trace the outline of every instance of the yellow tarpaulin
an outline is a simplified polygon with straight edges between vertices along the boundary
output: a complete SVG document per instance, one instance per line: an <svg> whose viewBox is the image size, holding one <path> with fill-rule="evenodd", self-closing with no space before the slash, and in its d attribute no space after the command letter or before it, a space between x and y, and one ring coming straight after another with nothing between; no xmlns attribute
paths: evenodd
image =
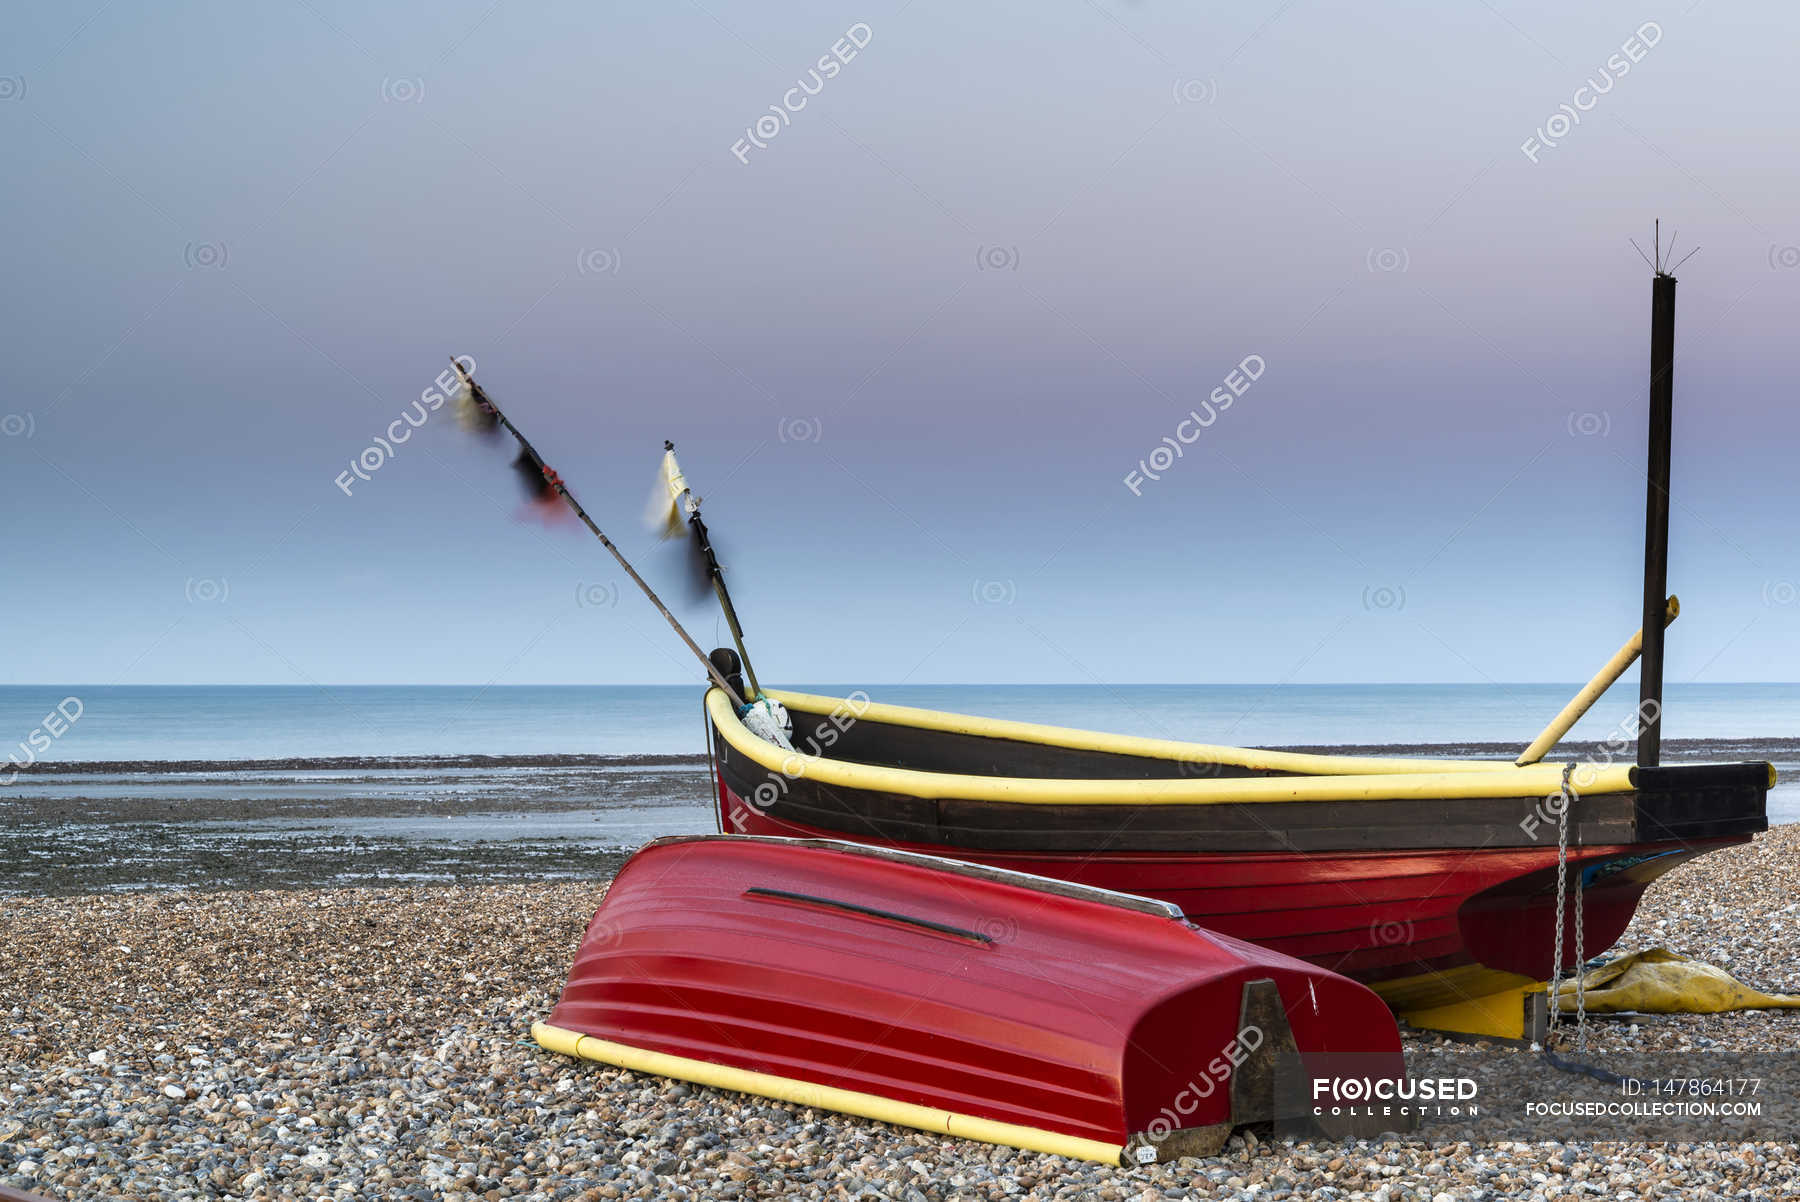
<svg viewBox="0 0 1800 1202"><path fill-rule="evenodd" d="M1721 969L1660 948L1655 948L1618 958L1589 971L1584 977L1586 1010L1592 1013L1640 1012L1645 1013L1716 1013L1743 1009L1800 1008L1800 996L1763 993L1742 984ZM1565 981L1559 994L1559 1006L1564 1013L1576 1010L1575 983Z"/></svg>

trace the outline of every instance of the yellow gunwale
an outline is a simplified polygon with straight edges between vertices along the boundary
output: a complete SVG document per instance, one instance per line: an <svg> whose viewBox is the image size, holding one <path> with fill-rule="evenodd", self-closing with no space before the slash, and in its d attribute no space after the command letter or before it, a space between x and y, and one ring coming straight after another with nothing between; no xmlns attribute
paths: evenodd
<svg viewBox="0 0 1800 1202"><path fill-rule="evenodd" d="M855 718L942 732L1173 761L1232 764L1252 769L1310 775L1476 772L1515 768L1512 761L1366 757L1287 752L1194 743L1086 730L870 702L852 708ZM846 699L771 689L765 693L790 709L825 716L849 704Z"/></svg>
<svg viewBox="0 0 1800 1202"><path fill-rule="evenodd" d="M886 1097L652 1051L594 1037L539 1021L532 1026L533 1039L548 1051L646 1073L852 1115L946 1135L1117 1166L1122 1163L1125 1146L913 1104Z"/></svg>
<svg viewBox="0 0 1800 1202"><path fill-rule="evenodd" d="M742 725L725 693L715 688L706 695L706 708L716 728L732 748L766 769L791 779L809 779L829 786L895 793L926 799L959 799L1031 804L1147 805L1454 799L1547 796L1561 790L1562 767L1553 763L1520 767L1500 760L1482 769L1392 771L1385 766L1398 761L1349 757L1300 757L1333 763L1337 774L1225 779L1087 780L994 777L918 771L837 760L781 749L759 738ZM1076 731L872 704L849 711L877 721L919 725L905 719L917 713L940 721L925 728L1016 739L1024 732L1045 731L1060 736L1087 735L1092 743L1055 742L1060 746L1090 746L1096 750L1125 750L1117 744L1154 744L1185 750L1177 759L1211 763L1209 747ZM1627 793L1635 787L1633 767L1589 765L1579 773L1581 793ZM846 701L771 690L769 696L804 712L829 713ZM1245 749L1217 749L1247 756Z"/></svg>

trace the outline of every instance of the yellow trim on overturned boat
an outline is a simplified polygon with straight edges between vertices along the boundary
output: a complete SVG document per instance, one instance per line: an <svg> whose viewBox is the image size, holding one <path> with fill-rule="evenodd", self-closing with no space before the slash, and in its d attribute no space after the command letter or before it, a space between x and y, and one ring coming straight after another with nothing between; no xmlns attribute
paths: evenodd
<svg viewBox="0 0 1800 1202"><path fill-rule="evenodd" d="M1552 764L1519 767L1502 760L1473 771L1466 766L1443 770L1386 771L1383 760L1352 757L1306 757L1335 762L1338 774L1211 779L1060 779L997 777L920 771L836 760L782 749L757 737L740 722L729 698L716 687L706 694L706 707L720 734L734 749L766 769L791 779L807 779L831 786L893 793L927 799L954 799L1032 804L1132 805L1155 804L1202 804L1499 798L1557 794L1562 785L1562 767ZM1630 792L1634 787L1634 767L1587 765L1578 775L1580 792L1591 795ZM823 713L845 704L843 700L770 692L775 699L812 713L815 703L828 703ZM969 718L981 727L1058 732L1059 728ZM859 716L887 722L903 707L879 707L871 703ZM1203 745L1165 744L1190 750L1179 758L1194 762L1215 762L1202 756L1213 750ZM1092 734L1093 740L1131 740L1127 737ZM1247 749L1218 749L1249 758ZM941 719L961 719L960 715L932 715ZM992 737L1019 738L1012 732Z"/></svg>
<svg viewBox="0 0 1800 1202"><path fill-rule="evenodd" d="M1116 1166L1123 1163L1124 1146L902 1102L895 1099L623 1045L538 1021L531 1026L534 1039L546 1050L641 1072L852 1115L941 1134Z"/></svg>

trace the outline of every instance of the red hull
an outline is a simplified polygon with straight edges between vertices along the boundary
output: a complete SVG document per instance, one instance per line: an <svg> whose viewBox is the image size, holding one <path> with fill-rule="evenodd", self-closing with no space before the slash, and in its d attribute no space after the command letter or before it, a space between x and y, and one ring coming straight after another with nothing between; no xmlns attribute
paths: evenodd
<svg viewBox="0 0 1800 1202"><path fill-rule="evenodd" d="M1201 930L1153 903L917 857L832 845L709 837L657 841L638 853L619 873L588 931L549 1025L632 1048L1114 1145L1137 1139L1159 1146L1172 1129L1197 1130L1273 1116L1242 1113L1244 1098L1233 1079L1234 1048L1284 1046L1299 1053L1364 1053L1401 1075L1398 1035L1382 1001L1363 986L1268 950ZM1253 996L1266 1003L1255 1038L1244 1038Z"/></svg>
<svg viewBox="0 0 1800 1202"><path fill-rule="evenodd" d="M1556 847L1284 853L1000 853L868 840L877 843L1147 896L1174 904L1194 923L1374 985L1396 1008L1411 1009L1452 1003L1506 986L1505 973L1540 981L1551 976L1555 914ZM1629 923L1644 889L1659 875L1696 854L1745 841L1728 838L1671 844L1590 846L1569 849L1570 882L1586 871L1584 949L1590 957L1614 944ZM721 829L742 834L856 840L856 835L779 820L740 799L720 779ZM1572 899L1565 915L1564 968L1574 964L1575 925ZM1484 987L1479 970L1495 975Z"/></svg>

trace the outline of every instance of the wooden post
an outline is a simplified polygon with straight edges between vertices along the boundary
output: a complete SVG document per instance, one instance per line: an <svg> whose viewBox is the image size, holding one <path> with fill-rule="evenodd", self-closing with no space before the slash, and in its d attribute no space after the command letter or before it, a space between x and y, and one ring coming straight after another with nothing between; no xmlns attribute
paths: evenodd
<svg viewBox="0 0 1800 1202"><path fill-rule="evenodd" d="M1653 280L1651 363L1639 720L1637 763L1641 767L1658 767L1660 756L1665 634L1663 618L1667 592L1672 422L1672 383L1676 279L1662 270L1659 262Z"/></svg>

